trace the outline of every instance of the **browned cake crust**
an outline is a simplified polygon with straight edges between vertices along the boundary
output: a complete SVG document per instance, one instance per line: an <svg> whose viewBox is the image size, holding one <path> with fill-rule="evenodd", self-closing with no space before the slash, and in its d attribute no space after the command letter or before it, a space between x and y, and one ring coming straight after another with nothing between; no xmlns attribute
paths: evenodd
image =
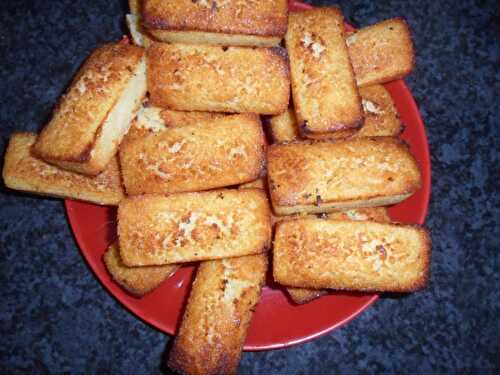
<svg viewBox="0 0 500 375"><path fill-rule="evenodd" d="M174 0L170 1L154 0L144 0L143 16L144 24L151 34L162 41L202 44L243 45L277 45L285 33L287 27L288 5L286 0L235 1L215 0Z"/></svg>
<svg viewBox="0 0 500 375"><path fill-rule="evenodd" d="M267 256L265 254L202 262L199 267L189 298L179 331L169 356L169 367L183 374L236 374L247 332L253 313L259 301L267 267Z"/></svg>
<svg viewBox="0 0 500 375"><path fill-rule="evenodd" d="M102 171L117 151L118 146L129 127L133 114L139 106L146 91L144 49L124 43L112 43L95 50L83 65L67 92L61 99L55 109L51 120L42 131L34 147L34 153L46 161L76 172L95 175Z"/></svg>
<svg viewBox="0 0 500 375"><path fill-rule="evenodd" d="M365 86L392 81L406 76L414 69L415 63L415 52L408 25L403 18L394 18L363 28L352 34L347 39L348 49L358 86Z"/></svg>
<svg viewBox="0 0 500 375"><path fill-rule="evenodd" d="M325 133L358 128L363 124L363 118L361 102L347 50L344 32L343 16L339 8L318 8L290 14L289 25L285 40L290 59L293 101L300 132L305 135L312 133Z"/></svg>
<svg viewBox="0 0 500 375"><path fill-rule="evenodd" d="M291 106L286 111L281 114L271 117L269 121L271 135L274 143L280 143L298 140L301 138L300 135L294 110Z"/></svg>
<svg viewBox="0 0 500 375"><path fill-rule="evenodd" d="M11 138L5 156L3 171L3 177L5 185L10 188L36 194L87 201L103 205L117 205L124 195L117 158L113 158L102 173L96 176L87 176L60 169L39 159L32 156L30 151L37 138L35 133L14 133Z"/></svg>
<svg viewBox="0 0 500 375"><path fill-rule="evenodd" d="M176 111L152 106L146 102L140 108L135 119L133 121L129 131L124 138L124 142L134 138L141 138L148 134L161 132L169 128L174 128L202 124L220 119L228 115L222 113L204 112L198 112Z"/></svg>
<svg viewBox="0 0 500 375"><path fill-rule="evenodd" d="M275 281L284 285L317 289L328 288L342 290L408 292L422 289L427 283L431 251L430 239L426 231L420 227L378 223L313 219L302 219L293 221L285 221L277 225L274 243L273 256L273 273Z"/></svg>
<svg viewBox="0 0 500 375"><path fill-rule="evenodd" d="M383 223L390 223L390 219L386 207L369 207L367 208L361 208L340 212L326 214L312 215L294 215L277 217L276 222L301 218L313 218L316 216L323 219L342 220L367 221L373 221ZM304 304L322 296L328 294L328 290L323 290L302 288L288 287L287 291L295 304Z"/></svg>
<svg viewBox="0 0 500 375"><path fill-rule="evenodd" d="M286 52L282 47L265 48L220 47L216 46L155 43L148 49L148 84L152 105L183 111L196 111L246 113L277 114L286 110L289 101L290 85L288 61Z"/></svg>
<svg viewBox="0 0 500 375"><path fill-rule="evenodd" d="M291 298L294 303L299 304L304 304L328 294L328 290L324 289L311 289L303 288L287 287L286 289Z"/></svg>
<svg viewBox="0 0 500 375"><path fill-rule="evenodd" d="M140 267L129 267L123 264L118 249L118 242L116 241L109 246L102 258L108 271L115 282L134 296L141 297L149 293L155 289L164 281L176 272L179 266L175 265L152 266Z"/></svg>
<svg viewBox="0 0 500 375"><path fill-rule="evenodd" d="M125 139L120 148L120 159L124 184L128 195L134 195L149 193L170 193L205 190L222 187L253 181L262 174L265 164L265 137L258 115L232 115L209 121L200 122L195 125L174 128L161 132L149 134L141 138Z"/></svg>
<svg viewBox="0 0 500 375"><path fill-rule="evenodd" d="M354 208L390 205L405 199L421 187L421 176L417 163L409 151L407 145L395 138L387 137L361 138L335 142L296 142L285 144L271 145L268 150L268 180L271 198L274 210L278 215L286 215L296 213L310 213L338 211Z"/></svg>
<svg viewBox="0 0 500 375"><path fill-rule="evenodd" d="M400 134L402 130L402 125L397 111L393 101L388 91L381 85L374 85L358 89L362 99L363 110L365 118L364 125L358 130L353 129L323 134L307 134L308 138L321 140L332 139L386 136L395 136ZM298 131L298 126L293 108L290 108L282 114L271 117L270 126L272 136L275 143L280 143L303 139Z"/></svg>
<svg viewBox="0 0 500 375"><path fill-rule="evenodd" d="M128 198L121 200L118 211L118 229L121 257L125 265L130 266L157 265L234 257L261 253L269 250L271 235L270 210L265 193L259 189L247 189L243 190L217 190L208 192L172 194L168 196L156 195L147 195Z"/></svg>

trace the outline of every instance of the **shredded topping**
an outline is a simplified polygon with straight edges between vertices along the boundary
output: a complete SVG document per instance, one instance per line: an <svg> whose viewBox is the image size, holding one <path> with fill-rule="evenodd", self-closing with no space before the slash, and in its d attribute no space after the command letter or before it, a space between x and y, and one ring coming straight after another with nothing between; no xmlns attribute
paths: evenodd
<svg viewBox="0 0 500 375"><path fill-rule="evenodd" d="M362 103L363 109L365 113L369 113L378 115L383 113L383 110L375 103L369 100L363 99L362 98Z"/></svg>
<svg viewBox="0 0 500 375"><path fill-rule="evenodd" d="M301 40L305 48L309 49L312 53L314 57L319 59L320 58L322 53L326 50L326 47L319 42L320 41L315 40L312 34L308 32L305 32L303 37Z"/></svg>
<svg viewBox="0 0 500 375"><path fill-rule="evenodd" d="M156 107L141 107L137 115L137 127L153 131L154 132L158 132L166 129L165 121L161 117L161 109Z"/></svg>

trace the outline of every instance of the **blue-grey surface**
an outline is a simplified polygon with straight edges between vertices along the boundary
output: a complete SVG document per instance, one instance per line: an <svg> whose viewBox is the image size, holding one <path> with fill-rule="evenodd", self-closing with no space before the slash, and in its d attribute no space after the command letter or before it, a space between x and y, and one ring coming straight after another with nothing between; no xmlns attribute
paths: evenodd
<svg viewBox="0 0 500 375"><path fill-rule="evenodd" d="M240 369L241 374L406 373L499 373L500 325L499 168L500 22L499 7L496 1L385 1L351 0L339 2L349 22L361 27L392 16L405 16L411 26L418 54L416 71L407 80L418 103L427 128L432 155L433 171L432 201L427 222L434 244L430 284L426 291L403 298L383 298L348 325L312 342L282 350L244 354ZM0 187L0 373L77 373L156 374L166 370L162 364L169 337L145 324L124 309L104 290L88 268L74 242L61 201L17 194ZM124 33L125 1L87 0L18 0L0 2L0 149L3 153L9 136L14 130L37 130L44 124L55 102L87 54L103 42L115 40ZM334 4L330 1L311 1L320 5Z"/></svg>

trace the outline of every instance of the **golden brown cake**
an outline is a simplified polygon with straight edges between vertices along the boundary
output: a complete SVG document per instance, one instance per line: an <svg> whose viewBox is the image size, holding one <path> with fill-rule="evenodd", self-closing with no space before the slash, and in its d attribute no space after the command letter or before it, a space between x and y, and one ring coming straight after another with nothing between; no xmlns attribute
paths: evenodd
<svg viewBox="0 0 500 375"><path fill-rule="evenodd" d="M5 185L10 188L41 195L80 200L102 205L117 205L124 196L117 157L112 158L102 173L96 176L87 176L61 169L33 156L30 151L36 140L37 135L33 133L15 133L11 137L5 156L3 171L3 177Z"/></svg>
<svg viewBox="0 0 500 375"><path fill-rule="evenodd" d="M402 130L402 125L394 103L388 91L381 85L374 85L358 89L361 96L365 119L364 124L360 129L354 130L347 130L324 134L314 135L309 133L308 137L312 139L334 139L385 136L395 136L400 134ZM298 126L293 108L290 108L282 114L270 117L270 126L271 134L275 143L282 143L302 139L298 129Z"/></svg>
<svg viewBox="0 0 500 375"><path fill-rule="evenodd" d="M367 221L374 221L384 223L390 223L390 219L386 207L369 207L367 208L361 208L340 212L336 212L327 214L311 215L300 215L284 216L278 217L277 222L302 218L314 218L315 216L323 219L342 220ZM323 290L291 287L287 287L287 291L292 299L297 304L304 304L322 296L328 293L328 290Z"/></svg>
<svg viewBox="0 0 500 375"><path fill-rule="evenodd" d="M146 82L144 49L122 42L105 45L94 51L84 64L72 83L68 91L60 100L51 119L39 136L33 150L35 155L46 161L62 168L89 175L96 175L102 171L114 156L123 137L129 129L130 123L141 103L146 91Z"/></svg>
<svg viewBox="0 0 500 375"><path fill-rule="evenodd" d="M255 115L233 115L212 120L200 122L195 125L173 128L166 131L149 134L139 138L126 138L120 148L120 159L124 184L128 195L134 195L149 193L171 193L206 190L239 184L255 180L262 174L265 166L265 138L259 117Z"/></svg>
<svg viewBox="0 0 500 375"><path fill-rule="evenodd" d="M430 238L425 230L417 226L410 226L378 223L366 221L345 221L314 219L299 219L299 220L280 222L276 229L273 252L273 273L275 281L283 285L316 289L328 288L342 290L386 292L406 292L415 291L425 287L428 275L431 251Z"/></svg>
<svg viewBox="0 0 500 375"><path fill-rule="evenodd" d="M143 10L144 23L150 34L159 40L171 43L204 44L241 46L275 46L279 44L286 31L287 26L288 4L287 0L246 0L242 1L220 0L145 0Z"/></svg>
<svg viewBox="0 0 500 375"><path fill-rule="evenodd" d="M267 258L265 254L202 262L199 267L194 281L180 328L169 356L169 366L180 373L185 374L236 374L247 332L253 313L259 300L267 269Z"/></svg>
<svg viewBox="0 0 500 375"><path fill-rule="evenodd" d="M292 91L293 102L299 129L302 135L327 133L358 128L363 125L363 115L361 102L347 50L344 32L344 22L342 12L336 7L331 8L317 8L301 12L291 13L289 19L289 25L285 40L290 59Z"/></svg>
<svg viewBox="0 0 500 375"><path fill-rule="evenodd" d="M158 287L164 281L176 272L179 266L175 265L150 266L140 267L129 267L124 265L120 257L117 240L108 247L103 257L103 260L108 271L115 282L134 296L141 297L149 293Z"/></svg>
<svg viewBox="0 0 500 375"><path fill-rule="evenodd" d="M271 234L270 212L266 194L261 189L251 189L231 190L227 189L206 192L173 194L168 196L156 195L147 195L127 198L121 201L118 210L118 230L121 258L126 266L158 265L216 259L258 254L266 251L270 248Z"/></svg>
<svg viewBox="0 0 500 375"><path fill-rule="evenodd" d="M388 137L379 137L375 138L360 138L335 142L299 142L271 145L268 150L268 177L269 189L274 210L279 215L287 215L295 213L312 213L338 211L362 207L384 206L400 202L413 194L421 185L421 175L417 164L406 144L396 138Z"/></svg>
<svg viewBox="0 0 500 375"><path fill-rule="evenodd" d="M403 18L394 18L363 28L349 36L346 41L348 46L349 53L358 86L367 86L379 83L384 83L405 77L414 69L415 63L415 52L408 25Z"/></svg>
<svg viewBox="0 0 500 375"><path fill-rule="evenodd" d="M148 134L163 131L167 129L207 123L227 116L226 114L209 112L197 112L177 111L151 106L147 101L139 109L136 117L133 121L129 131L124 138L124 142L134 138L141 138Z"/></svg>

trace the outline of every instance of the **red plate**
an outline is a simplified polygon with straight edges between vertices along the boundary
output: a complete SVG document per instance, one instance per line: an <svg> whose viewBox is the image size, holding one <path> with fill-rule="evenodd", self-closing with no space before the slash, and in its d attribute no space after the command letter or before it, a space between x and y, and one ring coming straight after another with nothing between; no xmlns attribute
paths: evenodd
<svg viewBox="0 0 500 375"><path fill-rule="evenodd" d="M116 209L67 200L66 205L68 217L75 236L84 257L97 277L107 290L127 308L147 323L168 334L175 334L181 317L180 313L188 292L194 266L184 267L152 293L141 299L130 296L114 283L107 272L102 261L102 256L107 246L116 236ZM378 295L357 293L333 293L303 306L297 306L290 302L286 294L270 280L263 291L262 299L258 306L252 321L244 349L256 351L286 347L316 338L348 322L377 300ZM430 193L430 161L428 145L425 130L413 97L403 81L399 80L386 85L394 100L402 120L406 127L402 137L407 142L420 165L423 177L423 187L409 199L389 209L392 219L402 222L423 224L427 212ZM309 8L307 4L291 3L290 10L299 10Z"/></svg>

